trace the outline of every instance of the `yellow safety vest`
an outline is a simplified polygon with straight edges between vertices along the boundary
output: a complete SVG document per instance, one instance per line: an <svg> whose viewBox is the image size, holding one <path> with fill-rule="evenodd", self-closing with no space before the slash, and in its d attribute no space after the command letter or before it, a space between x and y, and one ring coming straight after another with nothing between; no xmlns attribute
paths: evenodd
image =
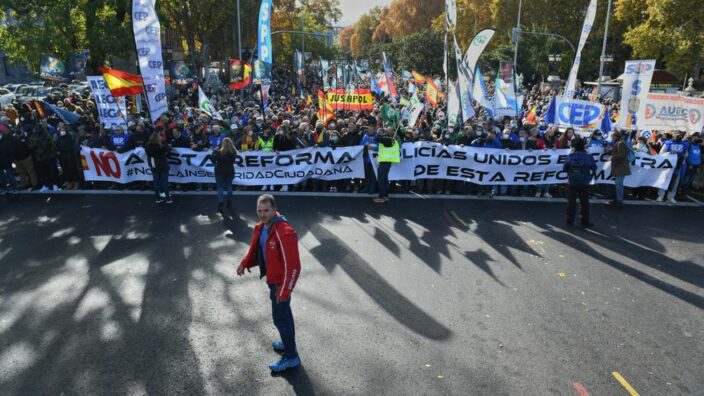
<svg viewBox="0 0 704 396"><path fill-rule="evenodd" d="M272 138L267 141L264 141L260 136L258 139L261 152L262 151L269 152L273 151L274 139Z"/></svg>
<svg viewBox="0 0 704 396"><path fill-rule="evenodd" d="M396 163L400 163L400 154L399 145L398 141L394 139L394 145L391 147L387 147L380 143L378 147L378 161L381 162Z"/></svg>

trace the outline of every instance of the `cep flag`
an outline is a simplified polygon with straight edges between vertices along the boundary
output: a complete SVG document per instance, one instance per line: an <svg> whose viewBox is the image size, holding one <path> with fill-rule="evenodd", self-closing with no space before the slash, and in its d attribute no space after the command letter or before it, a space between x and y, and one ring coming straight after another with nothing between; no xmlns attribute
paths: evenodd
<svg viewBox="0 0 704 396"><path fill-rule="evenodd" d="M123 96L136 95L144 92L143 82L141 77L133 74L127 73L119 70L103 67L99 67L100 72L102 73L106 83L111 92L114 97Z"/></svg>

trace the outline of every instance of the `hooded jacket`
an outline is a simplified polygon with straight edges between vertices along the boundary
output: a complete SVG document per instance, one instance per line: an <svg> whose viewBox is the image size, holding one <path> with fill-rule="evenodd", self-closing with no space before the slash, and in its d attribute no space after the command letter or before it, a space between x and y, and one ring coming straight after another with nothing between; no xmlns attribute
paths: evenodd
<svg viewBox="0 0 704 396"><path fill-rule="evenodd" d="M265 252L261 251L259 240L261 230L264 224L260 223L255 226L253 236L248 253L241 262L242 267L249 269L256 266L260 266L260 278L266 276L268 285L277 285L276 295L282 299L288 299L300 275L301 268L298 247L298 241L296 232L288 223L285 217L277 214L269 228ZM265 260L260 259L264 253Z"/></svg>

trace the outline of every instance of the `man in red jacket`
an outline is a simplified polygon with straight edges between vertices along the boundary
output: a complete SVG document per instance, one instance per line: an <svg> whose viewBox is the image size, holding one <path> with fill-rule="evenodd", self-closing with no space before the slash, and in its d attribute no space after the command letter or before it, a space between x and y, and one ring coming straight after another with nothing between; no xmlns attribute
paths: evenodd
<svg viewBox="0 0 704 396"><path fill-rule="evenodd" d="M294 321L290 305L290 296L297 281L301 271L297 236L295 230L290 226L285 218L278 213L274 197L265 193L257 199L257 212L260 222L255 226L253 238L247 255L241 262L236 271L238 276L242 276L246 270L258 265L260 269L260 278L266 276L272 303L272 311L273 321L280 334L281 340L273 341L272 346L275 351L282 353L282 359L269 366L273 372L280 372L301 365L296 346Z"/></svg>

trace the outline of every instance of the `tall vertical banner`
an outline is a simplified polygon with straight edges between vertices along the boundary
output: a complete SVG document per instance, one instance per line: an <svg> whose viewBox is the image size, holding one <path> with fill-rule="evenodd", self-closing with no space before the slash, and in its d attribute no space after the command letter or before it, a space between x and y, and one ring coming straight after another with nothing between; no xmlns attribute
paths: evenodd
<svg viewBox="0 0 704 396"><path fill-rule="evenodd" d="M577 77L581 60L581 54L584 46L593 26L597 8L597 0L591 0L584 22L580 39L574 62L570 73L567 82L564 94L565 97L569 98L573 98L575 94Z"/></svg>
<svg viewBox="0 0 704 396"><path fill-rule="evenodd" d="M475 71L479 58L495 34L495 29L484 29L476 34L472 40L464 56L463 61L466 69L472 73ZM471 78L472 78L471 82L473 83L474 75L472 74Z"/></svg>
<svg viewBox="0 0 704 396"><path fill-rule="evenodd" d="M272 0L262 0L259 12L258 25L258 58L257 62L259 66L257 69L259 74L255 77L261 82L261 96L263 111L266 111L268 99L268 92L272 78L272 60L271 27L270 18L271 14Z"/></svg>
<svg viewBox="0 0 704 396"><path fill-rule="evenodd" d="M162 56L160 23L155 8L155 0L132 0L132 22L138 62L152 122L156 122L162 114L168 111L168 107L164 76L164 65Z"/></svg>
<svg viewBox="0 0 704 396"><path fill-rule="evenodd" d="M124 97L115 98L108 87L103 76L88 76L86 77L93 94L101 125L105 128L113 129L117 126L127 127L125 120L126 112L126 106Z"/></svg>
<svg viewBox="0 0 704 396"><path fill-rule="evenodd" d="M620 127L626 129L642 129L645 120L646 110L646 102L655 68L655 60L636 60L634 61L626 61L623 82L621 105L621 116Z"/></svg>
<svg viewBox="0 0 704 396"><path fill-rule="evenodd" d="M473 110L471 93L472 89L471 83L472 73L467 69L465 64L462 60L462 55L457 40L456 35L453 35L458 79L458 94L460 99L461 117L460 122L468 120L475 115L474 108Z"/></svg>
<svg viewBox="0 0 704 396"><path fill-rule="evenodd" d="M447 28L455 28L457 20L457 15L456 11L457 9L456 4L456 0L445 0L446 22Z"/></svg>
<svg viewBox="0 0 704 396"><path fill-rule="evenodd" d="M295 63L294 65L298 94L301 97L305 97L304 89L305 85L304 60L304 53L296 49L295 54Z"/></svg>

